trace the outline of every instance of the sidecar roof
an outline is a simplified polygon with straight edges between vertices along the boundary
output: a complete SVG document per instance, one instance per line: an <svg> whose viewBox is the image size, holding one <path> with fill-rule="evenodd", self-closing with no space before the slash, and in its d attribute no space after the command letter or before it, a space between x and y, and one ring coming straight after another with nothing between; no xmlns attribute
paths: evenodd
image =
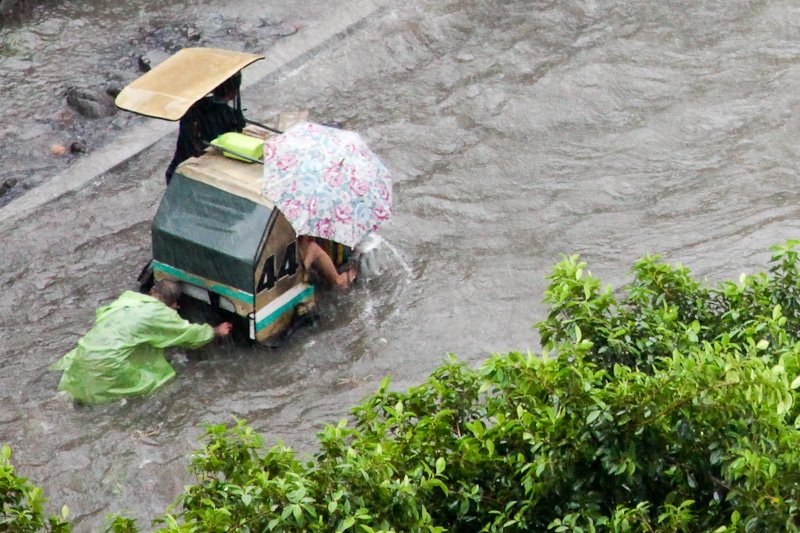
<svg viewBox="0 0 800 533"><path fill-rule="evenodd" d="M210 93L219 85L239 71L254 62L264 58L262 55L212 48L184 48L126 86L115 99L115 104L122 109L146 116L173 121L179 120L193 104Z"/></svg>

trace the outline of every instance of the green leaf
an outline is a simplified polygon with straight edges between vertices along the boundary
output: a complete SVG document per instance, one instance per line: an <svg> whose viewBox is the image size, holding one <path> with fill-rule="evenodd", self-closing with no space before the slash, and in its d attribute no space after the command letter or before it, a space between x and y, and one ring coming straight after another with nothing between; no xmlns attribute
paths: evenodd
<svg viewBox="0 0 800 533"><path fill-rule="evenodd" d="M739 383L741 382L739 373L735 370L729 370L725 375L725 380L727 383L734 384Z"/></svg>
<svg viewBox="0 0 800 533"><path fill-rule="evenodd" d="M444 471L446 466L446 462L444 458L441 457L436 460L435 466L435 470L437 475L441 475Z"/></svg>
<svg viewBox="0 0 800 533"><path fill-rule="evenodd" d="M346 530L353 526L354 525L356 521L354 517L350 516L349 516L340 522L340 523L337 529L337 531L341 532Z"/></svg>
<svg viewBox="0 0 800 533"><path fill-rule="evenodd" d="M436 478L431 478L425 482L425 487L438 487L445 495L449 494L450 490L440 479Z"/></svg>

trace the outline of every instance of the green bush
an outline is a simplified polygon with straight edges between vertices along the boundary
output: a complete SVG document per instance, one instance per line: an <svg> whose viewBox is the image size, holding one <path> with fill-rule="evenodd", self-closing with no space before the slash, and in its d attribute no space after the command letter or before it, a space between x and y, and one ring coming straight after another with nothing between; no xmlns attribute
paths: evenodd
<svg viewBox="0 0 800 533"><path fill-rule="evenodd" d="M516 353L492 357L477 371L451 361L435 371L425 384L403 392L389 391L388 381L353 411L353 422L326 427L319 435L320 450L313 460L303 461L283 445L264 450L261 437L240 420L234 427L209 426L206 445L191 461L198 481L181 496L176 512L159 519L164 531L757 531L797 530L800 459L795 391L798 386L800 312L796 241L777 248L769 272L708 288L693 279L687 268L668 266L652 255L635 263L632 282L616 293L591 276L577 257L565 258L555 269L544 298L552 310L538 326L546 356Z"/></svg>
<svg viewBox="0 0 800 533"><path fill-rule="evenodd" d="M328 426L319 435L319 451L306 460L280 444L265 449L263 438L244 423L208 426L203 448L193 454L190 467L197 479L154 524L161 532L338 531L664 531L797 531L800 484L800 412L795 398L800 384L800 312L797 241L775 248L770 271L709 287L693 279L687 268L664 264L654 255L635 262L632 282L616 291L603 286L577 257L567 257L555 267L544 298L551 311L538 325L544 354L514 353L493 356L475 370L450 359L423 384L403 392L390 390L388 378L352 412L351 420ZM119 533L136 531L135 521L117 516L109 527Z"/></svg>
<svg viewBox="0 0 800 533"><path fill-rule="evenodd" d="M18 533L41 531L45 530L57 533L69 533L72 529L67 519L68 511L66 505L62 509L62 517L52 516L45 520L43 506L46 501L40 488L28 483L27 479L16 475L10 461L11 457L11 448L4 444L0 450L0 501L2 508L0 515L0 531L6 531Z"/></svg>

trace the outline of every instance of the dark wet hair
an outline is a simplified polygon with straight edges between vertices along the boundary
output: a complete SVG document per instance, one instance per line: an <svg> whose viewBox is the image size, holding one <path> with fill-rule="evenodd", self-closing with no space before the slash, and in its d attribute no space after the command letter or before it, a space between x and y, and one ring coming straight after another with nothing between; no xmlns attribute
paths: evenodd
<svg viewBox="0 0 800 533"><path fill-rule="evenodd" d="M168 306L173 306L177 303L181 295L181 288L179 283L169 280L162 280L156 282L151 289L150 294L161 301Z"/></svg>
<svg viewBox="0 0 800 533"><path fill-rule="evenodd" d="M215 96L221 98L233 98L237 93L240 87L242 77L241 72L237 72L218 86L212 91Z"/></svg>

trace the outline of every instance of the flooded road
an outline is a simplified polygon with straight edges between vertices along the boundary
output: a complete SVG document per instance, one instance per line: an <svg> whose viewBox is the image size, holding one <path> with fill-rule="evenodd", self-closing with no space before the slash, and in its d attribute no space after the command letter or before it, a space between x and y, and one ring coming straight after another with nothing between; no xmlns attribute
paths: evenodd
<svg viewBox="0 0 800 533"><path fill-rule="evenodd" d="M308 109L318 120L337 120L360 132L396 174L394 219L382 229L378 257L382 272L345 294L323 294L321 325L302 331L274 352L227 343L192 352L173 352L178 378L150 397L92 409L77 409L55 392L59 376L47 368L91 326L95 309L131 286L149 255L149 225L163 190L163 172L175 147L172 134L81 188L22 215L2 219L2 211L25 198L23 194L0 209L0 406L0 441L11 444L18 471L43 487L53 509L69 504L79 532L99 529L107 513L123 511L146 527L191 480L186 473L187 455L196 447L202 424L245 418L271 442L281 440L297 449L313 453L316 431L343 416L388 373L398 389L418 383L451 352L475 366L491 353L539 348L531 326L545 315L540 302L550 268L564 254L580 253L605 283L622 284L633 261L649 251L689 266L697 275L716 280L766 268L770 245L797 237L800 223L797 180L800 130L800 6L788 0L762 1L455 1L433 0L380 9L342 38L328 40L279 73L245 89L244 100L250 117L268 117L280 110ZM21 176L33 166L42 177L66 164L63 159L40 164L23 152L3 155ZM3 102L3 139L15 139L24 91ZM165 18L193 15L207 22L200 3L157 8ZM3 87L14 73L36 78L36 71L4 59ZM71 13L92 36L94 14L72 6ZM302 29L285 40L309 39ZM156 3L128 2L147 10ZM304 12L278 17L289 22ZM47 148L46 132L35 141Z"/></svg>

